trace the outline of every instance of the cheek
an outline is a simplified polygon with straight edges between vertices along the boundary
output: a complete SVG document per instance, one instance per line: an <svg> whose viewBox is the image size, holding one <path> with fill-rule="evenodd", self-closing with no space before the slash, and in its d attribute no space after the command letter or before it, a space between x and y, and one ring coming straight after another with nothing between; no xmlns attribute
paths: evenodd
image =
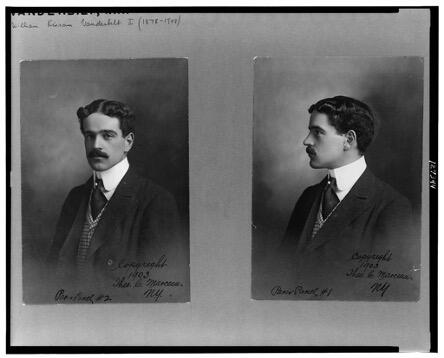
<svg viewBox="0 0 444 358"><path fill-rule="evenodd" d="M342 148L342 141L336 138L330 138L330 140L329 141L325 143L325 147L327 147L331 150L333 151L337 151L340 148Z"/></svg>
<svg viewBox="0 0 444 358"><path fill-rule="evenodd" d="M124 149L124 143L119 141L117 142L110 142L108 145L109 150L113 152L115 155L119 155Z"/></svg>

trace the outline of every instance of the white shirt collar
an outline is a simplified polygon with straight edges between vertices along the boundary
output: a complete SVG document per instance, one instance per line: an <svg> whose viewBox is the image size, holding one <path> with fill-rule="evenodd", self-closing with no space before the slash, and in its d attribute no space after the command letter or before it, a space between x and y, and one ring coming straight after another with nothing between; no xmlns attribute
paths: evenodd
<svg viewBox="0 0 444 358"><path fill-rule="evenodd" d="M118 163L112 167L104 171L94 171L94 181L96 177L102 179L105 191L106 192L114 190L118 185L128 170L129 169L129 165L127 157L126 157Z"/></svg>
<svg viewBox="0 0 444 358"><path fill-rule="evenodd" d="M364 156L361 156L358 160L341 167L333 169L329 169L329 175L335 178L336 182L337 188L339 192L344 191L348 192L356 182L363 173L367 167L366 162Z"/></svg>

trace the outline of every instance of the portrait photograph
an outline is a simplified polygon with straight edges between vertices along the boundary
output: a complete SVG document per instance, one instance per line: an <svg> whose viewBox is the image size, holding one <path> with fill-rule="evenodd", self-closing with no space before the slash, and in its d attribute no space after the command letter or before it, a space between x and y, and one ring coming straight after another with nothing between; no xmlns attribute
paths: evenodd
<svg viewBox="0 0 444 358"><path fill-rule="evenodd" d="M111 60L22 61L20 67L21 179L23 302L27 304L112 303L136 302L147 303L189 301L189 205L188 182L188 62L182 58L151 58L147 59Z"/></svg>
<svg viewBox="0 0 444 358"><path fill-rule="evenodd" d="M254 298L280 300L353 300L376 301L417 301L419 297L421 233L420 229L422 178L423 76L424 59L417 57L297 57L288 59L272 58L256 58L254 70L253 189L252 221L253 259L252 290Z"/></svg>
<svg viewBox="0 0 444 358"><path fill-rule="evenodd" d="M437 180L438 71L437 58L438 9L429 7L196 7L84 7L7 7L6 89L7 191L6 265L7 353L194 353L395 352L428 351L432 348L437 250L436 218Z"/></svg>

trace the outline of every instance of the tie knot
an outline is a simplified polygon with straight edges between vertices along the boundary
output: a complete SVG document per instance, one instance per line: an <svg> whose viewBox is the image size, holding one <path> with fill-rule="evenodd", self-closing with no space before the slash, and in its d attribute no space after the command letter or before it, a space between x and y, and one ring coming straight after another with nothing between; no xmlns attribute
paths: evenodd
<svg viewBox="0 0 444 358"><path fill-rule="evenodd" d="M330 214L335 208L339 202L339 200L335 192L336 186L336 179L333 177L328 177L328 179L327 184L323 193L322 210L322 217L325 221L329 216Z"/></svg>
<svg viewBox="0 0 444 358"><path fill-rule="evenodd" d="M104 187L102 179L98 178L96 178L95 181L94 188L98 188L102 190L104 189Z"/></svg>
<svg viewBox="0 0 444 358"><path fill-rule="evenodd" d="M327 187L330 187L336 189L336 178L334 177L329 177L327 181Z"/></svg>
<svg viewBox="0 0 444 358"><path fill-rule="evenodd" d="M99 214L103 209L108 201L104 193L103 181L99 178L95 178L94 182L94 186L91 197L91 214L93 219L95 220Z"/></svg>

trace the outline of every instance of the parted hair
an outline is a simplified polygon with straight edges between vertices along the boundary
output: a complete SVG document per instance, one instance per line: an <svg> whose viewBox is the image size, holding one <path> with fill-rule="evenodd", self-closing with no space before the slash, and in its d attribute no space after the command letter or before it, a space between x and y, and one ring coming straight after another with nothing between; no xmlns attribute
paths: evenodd
<svg viewBox="0 0 444 358"><path fill-rule="evenodd" d="M80 107L77 111L77 115L79 120L81 132L83 133L83 120L87 117L93 113L101 113L110 117L114 117L118 119L120 124L120 128L124 137L130 133L135 133L135 117L133 112L130 107L123 103L112 100L98 99L83 107Z"/></svg>
<svg viewBox="0 0 444 358"><path fill-rule="evenodd" d="M331 125L340 133L346 133L350 130L354 130L357 136L357 145L360 152L364 153L374 138L376 126L375 118L372 111L368 105L358 100L344 96L334 96L336 97L322 99L309 107L308 112L311 113L315 111L317 112L326 114Z"/></svg>

